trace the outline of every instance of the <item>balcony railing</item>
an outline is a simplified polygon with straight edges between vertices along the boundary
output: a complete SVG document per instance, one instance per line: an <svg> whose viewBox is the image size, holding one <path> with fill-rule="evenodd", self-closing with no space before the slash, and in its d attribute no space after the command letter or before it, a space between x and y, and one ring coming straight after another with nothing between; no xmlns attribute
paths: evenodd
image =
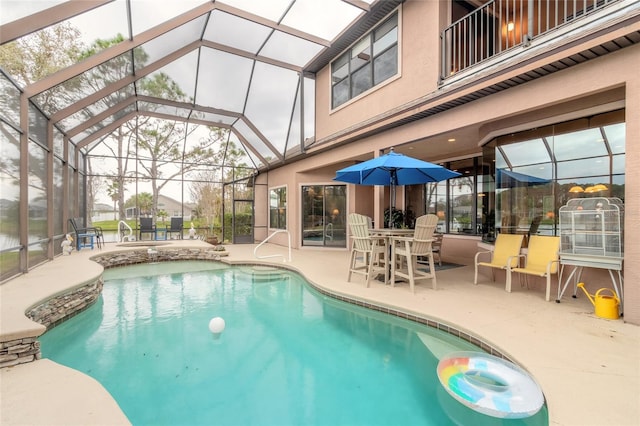
<svg viewBox="0 0 640 426"><path fill-rule="evenodd" d="M491 0L476 10L450 25L441 34L442 60L441 81L454 74L503 52L529 43L536 37L554 29L572 22L577 18L594 12L618 0L571 0L559 1L537 0Z"/></svg>

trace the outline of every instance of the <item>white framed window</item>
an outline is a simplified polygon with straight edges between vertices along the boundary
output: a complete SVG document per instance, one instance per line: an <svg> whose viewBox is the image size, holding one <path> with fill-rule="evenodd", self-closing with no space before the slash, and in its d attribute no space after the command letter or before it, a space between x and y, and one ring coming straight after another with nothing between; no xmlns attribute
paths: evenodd
<svg viewBox="0 0 640 426"><path fill-rule="evenodd" d="M269 227L272 229L287 229L287 189L285 185L281 187L271 188L269 191Z"/></svg>

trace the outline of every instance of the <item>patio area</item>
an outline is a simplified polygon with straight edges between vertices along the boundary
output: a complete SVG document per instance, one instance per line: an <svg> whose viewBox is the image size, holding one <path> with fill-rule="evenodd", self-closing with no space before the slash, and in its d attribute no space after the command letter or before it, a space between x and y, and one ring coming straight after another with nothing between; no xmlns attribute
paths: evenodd
<svg viewBox="0 0 640 426"><path fill-rule="evenodd" d="M277 257L266 260L301 272L307 279L319 287L341 295L426 316L471 334L499 349L532 373L543 389L549 407L550 425L640 425L640 327L626 324L621 320L605 320L594 316L592 305L582 293L575 299L565 295L562 303L544 302L544 287L521 288L515 276L512 294L504 292L504 282L481 278L477 287L473 285L473 265L438 271L438 289L434 291L429 282L416 285L415 295L410 292L408 284L402 283L393 288L375 280L366 289L362 277L356 277L350 282L346 282L349 253L344 250L299 249L293 251L292 262L284 263ZM31 424L124 424L128 422L116 404L101 386L91 378L47 360L40 360L32 363L1 369L0 423L4 425ZM46 297L78 284L68 280L70 275L80 283L84 277L95 273L96 264L89 260L92 255L124 249L108 242L102 250L84 250L56 259L0 287L2 310L1 334L15 326L7 308L27 308ZM229 256L222 261L266 263L254 258L254 245L227 245ZM268 244L260 249L259 255L288 254L285 247ZM172 241L170 245L207 246L199 240Z"/></svg>

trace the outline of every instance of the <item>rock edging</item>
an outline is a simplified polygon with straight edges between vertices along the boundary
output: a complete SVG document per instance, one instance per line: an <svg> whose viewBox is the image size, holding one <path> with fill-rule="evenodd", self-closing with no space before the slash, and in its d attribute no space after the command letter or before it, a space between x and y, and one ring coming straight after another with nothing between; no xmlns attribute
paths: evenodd
<svg viewBox="0 0 640 426"><path fill-rule="evenodd" d="M70 290L49 299L45 300L28 310L25 314L28 318L43 325L48 329L78 314L92 305L98 298L102 291L104 281L101 274L97 279L89 282L85 286L71 288L74 283L70 283ZM154 248L138 250L125 250L101 254L91 257L92 260L106 268L144 263L189 260L216 260L229 255L227 251L212 247L201 248L189 247L173 247L160 249ZM9 367L21 364L32 362L41 358L40 342L34 337L25 337L8 341L0 342L0 368Z"/></svg>
<svg viewBox="0 0 640 426"><path fill-rule="evenodd" d="M161 262L191 260L218 260L222 257L227 256L229 252L211 247L202 248L192 247L152 247L154 248L120 251L101 254L92 257L91 259L106 268L154 262Z"/></svg>

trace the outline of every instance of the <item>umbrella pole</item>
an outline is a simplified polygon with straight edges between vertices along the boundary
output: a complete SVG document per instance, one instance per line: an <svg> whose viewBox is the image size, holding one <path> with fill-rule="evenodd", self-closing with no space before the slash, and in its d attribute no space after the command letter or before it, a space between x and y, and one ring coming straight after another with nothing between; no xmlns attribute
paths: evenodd
<svg viewBox="0 0 640 426"><path fill-rule="evenodd" d="M395 202L395 186L393 183L390 188L390 199L389 216L388 228L393 228L393 213Z"/></svg>
<svg viewBox="0 0 640 426"><path fill-rule="evenodd" d="M395 204L395 188L397 180L397 173L395 169L391 169L390 172L390 197L389 216L389 220L388 227L392 229L393 227L393 216Z"/></svg>

